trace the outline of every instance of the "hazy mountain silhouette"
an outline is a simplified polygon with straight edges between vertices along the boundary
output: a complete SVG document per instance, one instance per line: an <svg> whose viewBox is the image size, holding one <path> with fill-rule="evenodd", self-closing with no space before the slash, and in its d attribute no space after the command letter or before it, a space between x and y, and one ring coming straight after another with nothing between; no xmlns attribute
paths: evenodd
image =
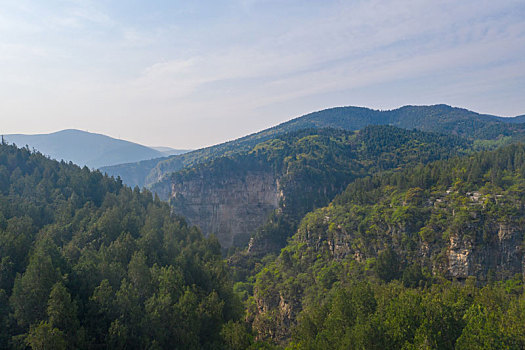
<svg viewBox="0 0 525 350"><path fill-rule="evenodd" d="M162 153L163 155L167 156L178 155L186 153L191 151L192 150L180 149L176 149L169 147L165 147L159 146L161 147L149 147L151 148Z"/></svg>
<svg viewBox="0 0 525 350"><path fill-rule="evenodd" d="M42 134L30 135L16 134L4 135L4 139L9 143L13 143L20 147L29 146L30 149L35 149L53 159L70 161L81 166L87 165L90 168L98 168L104 166L138 161L166 156L168 149L161 151L135 143L110 137L105 135L93 133L72 129L68 129L48 134ZM176 150L172 150L180 153L185 151Z"/></svg>

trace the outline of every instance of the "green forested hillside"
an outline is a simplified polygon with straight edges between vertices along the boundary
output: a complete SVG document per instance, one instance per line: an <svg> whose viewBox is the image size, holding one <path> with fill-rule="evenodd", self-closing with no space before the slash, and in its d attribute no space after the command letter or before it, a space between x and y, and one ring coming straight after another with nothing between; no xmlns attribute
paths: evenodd
<svg viewBox="0 0 525 350"><path fill-rule="evenodd" d="M359 130L369 125L391 125L407 129L417 129L425 131L456 135L472 139L494 140L503 137L515 137L522 134L525 130L524 124L518 123L523 119L517 118L504 118L488 115L479 114L465 109L452 107L445 105L435 105L431 106L406 106L393 110L382 111L359 107L342 107L332 108L312 113L299 117L265 130L232 141L164 159L101 168L108 174L121 177L125 183L130 185L149 186L159 181L165 176L175 171L223 156L229 156L248 151L257 144L274 138L283 134L305 129L333 128L347 130Z"/></svg>
<svg viewBox="0 0 525 350"><path fill-rule="evenodd" d="M382 283L354 280L350 275L343 283L336 283L330 290L322 290L316 299L309 300L300 315L298 325L293 328L292 339L287 349L459 349L463 350L480 349L523 349L525 345L525 302L522 283L519 278L491 284L483 287L476 286L473 280L460 284L443 281L426 288L408 287L397 281Z"/></svg>
<svg viewBox="0 0 525 350"><path fill-rule="evenodd" d="M268 263L257 276L253 291L253 299L247 299L251 320L260 337L283 343L290 342L292 348L310 349L325 348L432 348L489 349L505 348L520 349L525 346L525 307L522 281L524 271L525 235L525 145L512 145L495 151L479 153L466 157L420 165L398 172L380 174L355 181L327 207L305 215L297 232L275 261ZM238 285L236 289L250 291L250 283Z"/></svg>
<svg viewBox="0 0 525 350"><path fill-rule="evenodd" d="M211 175L228 177L233 173L264 169L279 177L283 192L282 207L255 236L252 245L258 240L286 245L278 255L249 260L250 255L235 254L230 258L235 279L241 281L234 285L216 237L205 238L182 218L170 214L170 207L148 191L128 188L118 180L63 162L52 161L37 153L4 144L0 145L0 348L21 349L270 349L274 348L307 349L521 349L525 348L525 297L523 284L525 245L525 145L515 144L492 151L472 153L472 149L494 148L499 143L478 143L457 137L401 129L391 126L370 126L358 132L328 129L304 130L263 141L242 154L219 158L176 173L174 180L181 181ZM349 182L345 190L329 202Z"/></svg>
<svg viewBox="0 0 525 350"><path fill-rule="evenodd" d="M158 349L162 348L213 349L227 347L235 330L243 326L237 322L242 314L241 306L234 295L226 267L222 260L219 243L213 238L205 239L197 229L189 227L182 218L170 217L170 208L146 191L133 190L110 178L74 165L52 161L37 153L2 144L0 153L0 348L27 349Z"/></svg>
<svg viewBox="0 0 525 350"><path fill-rule="evenodd" d="M510 135L524 130L522 125L507 125L511 123L518 124L523 120L519 117L513 118L504 118L481 114L464 109L441 104L429 106L404 106L397 109L381 111L358 107L336 107L312 113L289 121L274 128L290 131L302 128L324 128L329 127L350 130L358 130L370 125L391 125L407 129L419 129L419 130L464 136L469 138L490 139L503 135Z"/></svg>
<svg viewBox="0 0 525 350"><path fill-rule="evenodd" d="M282 169L280 183L284 198L282 211L286 224L282 227L283 219L272 220L258 231L253 238L252 249L256 249L258 245L268 246L268 239L272 243L278 242L278 247L282 248L291 234L283 231L289 229L294 231L299 220L310 211L328 204L332 198L353 180L371 174L423 164L440 159L446 159L455 155L466 154L472 145L469 141L456 137L422 132L414 130L410 131L389 126L371 126L355 133L339 131L340 134L352 135L349 139L340 141L339 148L332 147L334 138L329 129L325 131L330 135L325 145L319 145L322 140L302 139L297 143L291 138L288 148L290 156L284 157L264 143L256 147L253 151L265 150L268 159L284 159L285 163ZM266 253L274 250L265 249Z"/></svg>
<svg viewBox="0 0 525 350"><path fill-rule="evenodd" d="M263 253L276 252L285 245L287 239L301 218L309 211L326 205L354 179L389 169L415 165L460 154L465 154L472 146L472 142L456 137L401 129L389 126L372 126L356 132L333 129L312 129L281 135L271 140L260 143L247 153L230 157L223 157L177 172L151 189L160 193L167 192L175 212L188 217L193 223L203 223L215 220L216 211L212 210L207 214L200 209L209 205L211 199L201 198L200 189L210 187L209 193L224 191L223 198L217 206L228 206L229 186L233 179L239 178L238 182L246 181L241 175L247 173L268 173L278 185L279 201L277 215L272 216L268 224L260 229L252 241L251 250L263 250ZM246 246L250 237L254 234L257 227L253 227L253 232L244 232L233 238L237 246ZM228 232L220 232L221 242L226 241ZM242 224L244 217L234 217L230 219ZM189 207L188 203L196 202L203 203L198 207ZM261 226L266 218L262 217ZM177 193L170 193L174 188Z"/></svg>

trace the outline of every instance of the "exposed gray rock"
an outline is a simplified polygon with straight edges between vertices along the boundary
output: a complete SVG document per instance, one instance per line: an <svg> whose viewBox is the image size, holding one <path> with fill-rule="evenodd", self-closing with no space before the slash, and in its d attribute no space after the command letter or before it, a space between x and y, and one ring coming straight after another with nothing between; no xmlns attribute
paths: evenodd
<svg viewBox="0 0 525 350"><path fill-rule="evenodd" d="M247 244L250 237L258 227L264 224L270 214L278 208L281 197L278 181L271 171L249 171L244 173L230 172L228 177L194 177L190 180L171 183L170 201L174 212L187 218L191 224L198 226L206 236L213 234L217 236L222 246L227 248Z"/></svg>

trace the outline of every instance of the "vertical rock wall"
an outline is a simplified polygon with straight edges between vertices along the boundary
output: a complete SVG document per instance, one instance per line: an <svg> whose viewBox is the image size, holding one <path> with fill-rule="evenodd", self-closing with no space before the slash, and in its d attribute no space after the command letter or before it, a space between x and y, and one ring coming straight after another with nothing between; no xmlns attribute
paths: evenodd
<svg viewBox="0 0 525 350"><path fill-rule="evenodd" d="M213 234L217 236L222 246L228 248L234 246L246 245L250 237L258 227L264 224L271 213L278 208L281 197L279 190L279 184L272 171L248 171L241 174L234 172L222 177L195 177L189 180L171 183L171 204L174 212L187 218L191 224L198 226L206 236Z"/></svg>

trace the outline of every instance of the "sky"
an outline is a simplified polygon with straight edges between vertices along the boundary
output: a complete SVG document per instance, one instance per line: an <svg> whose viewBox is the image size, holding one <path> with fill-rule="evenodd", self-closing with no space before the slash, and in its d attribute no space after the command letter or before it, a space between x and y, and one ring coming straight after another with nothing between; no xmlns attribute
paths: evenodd
<svg viewBox="0 0 525 350"><path fill-rule="evenodd" d="M392 109L405 105L424 105L444 103L494 115L511 116L525 114L525 0L366 0L300 0L148 0L0 0L0 133L45 133L71 128L100 133L152 146L168 146L176 148L197 148L241 137L304 114L329 107L354 105L380 109Z"/></svg>

